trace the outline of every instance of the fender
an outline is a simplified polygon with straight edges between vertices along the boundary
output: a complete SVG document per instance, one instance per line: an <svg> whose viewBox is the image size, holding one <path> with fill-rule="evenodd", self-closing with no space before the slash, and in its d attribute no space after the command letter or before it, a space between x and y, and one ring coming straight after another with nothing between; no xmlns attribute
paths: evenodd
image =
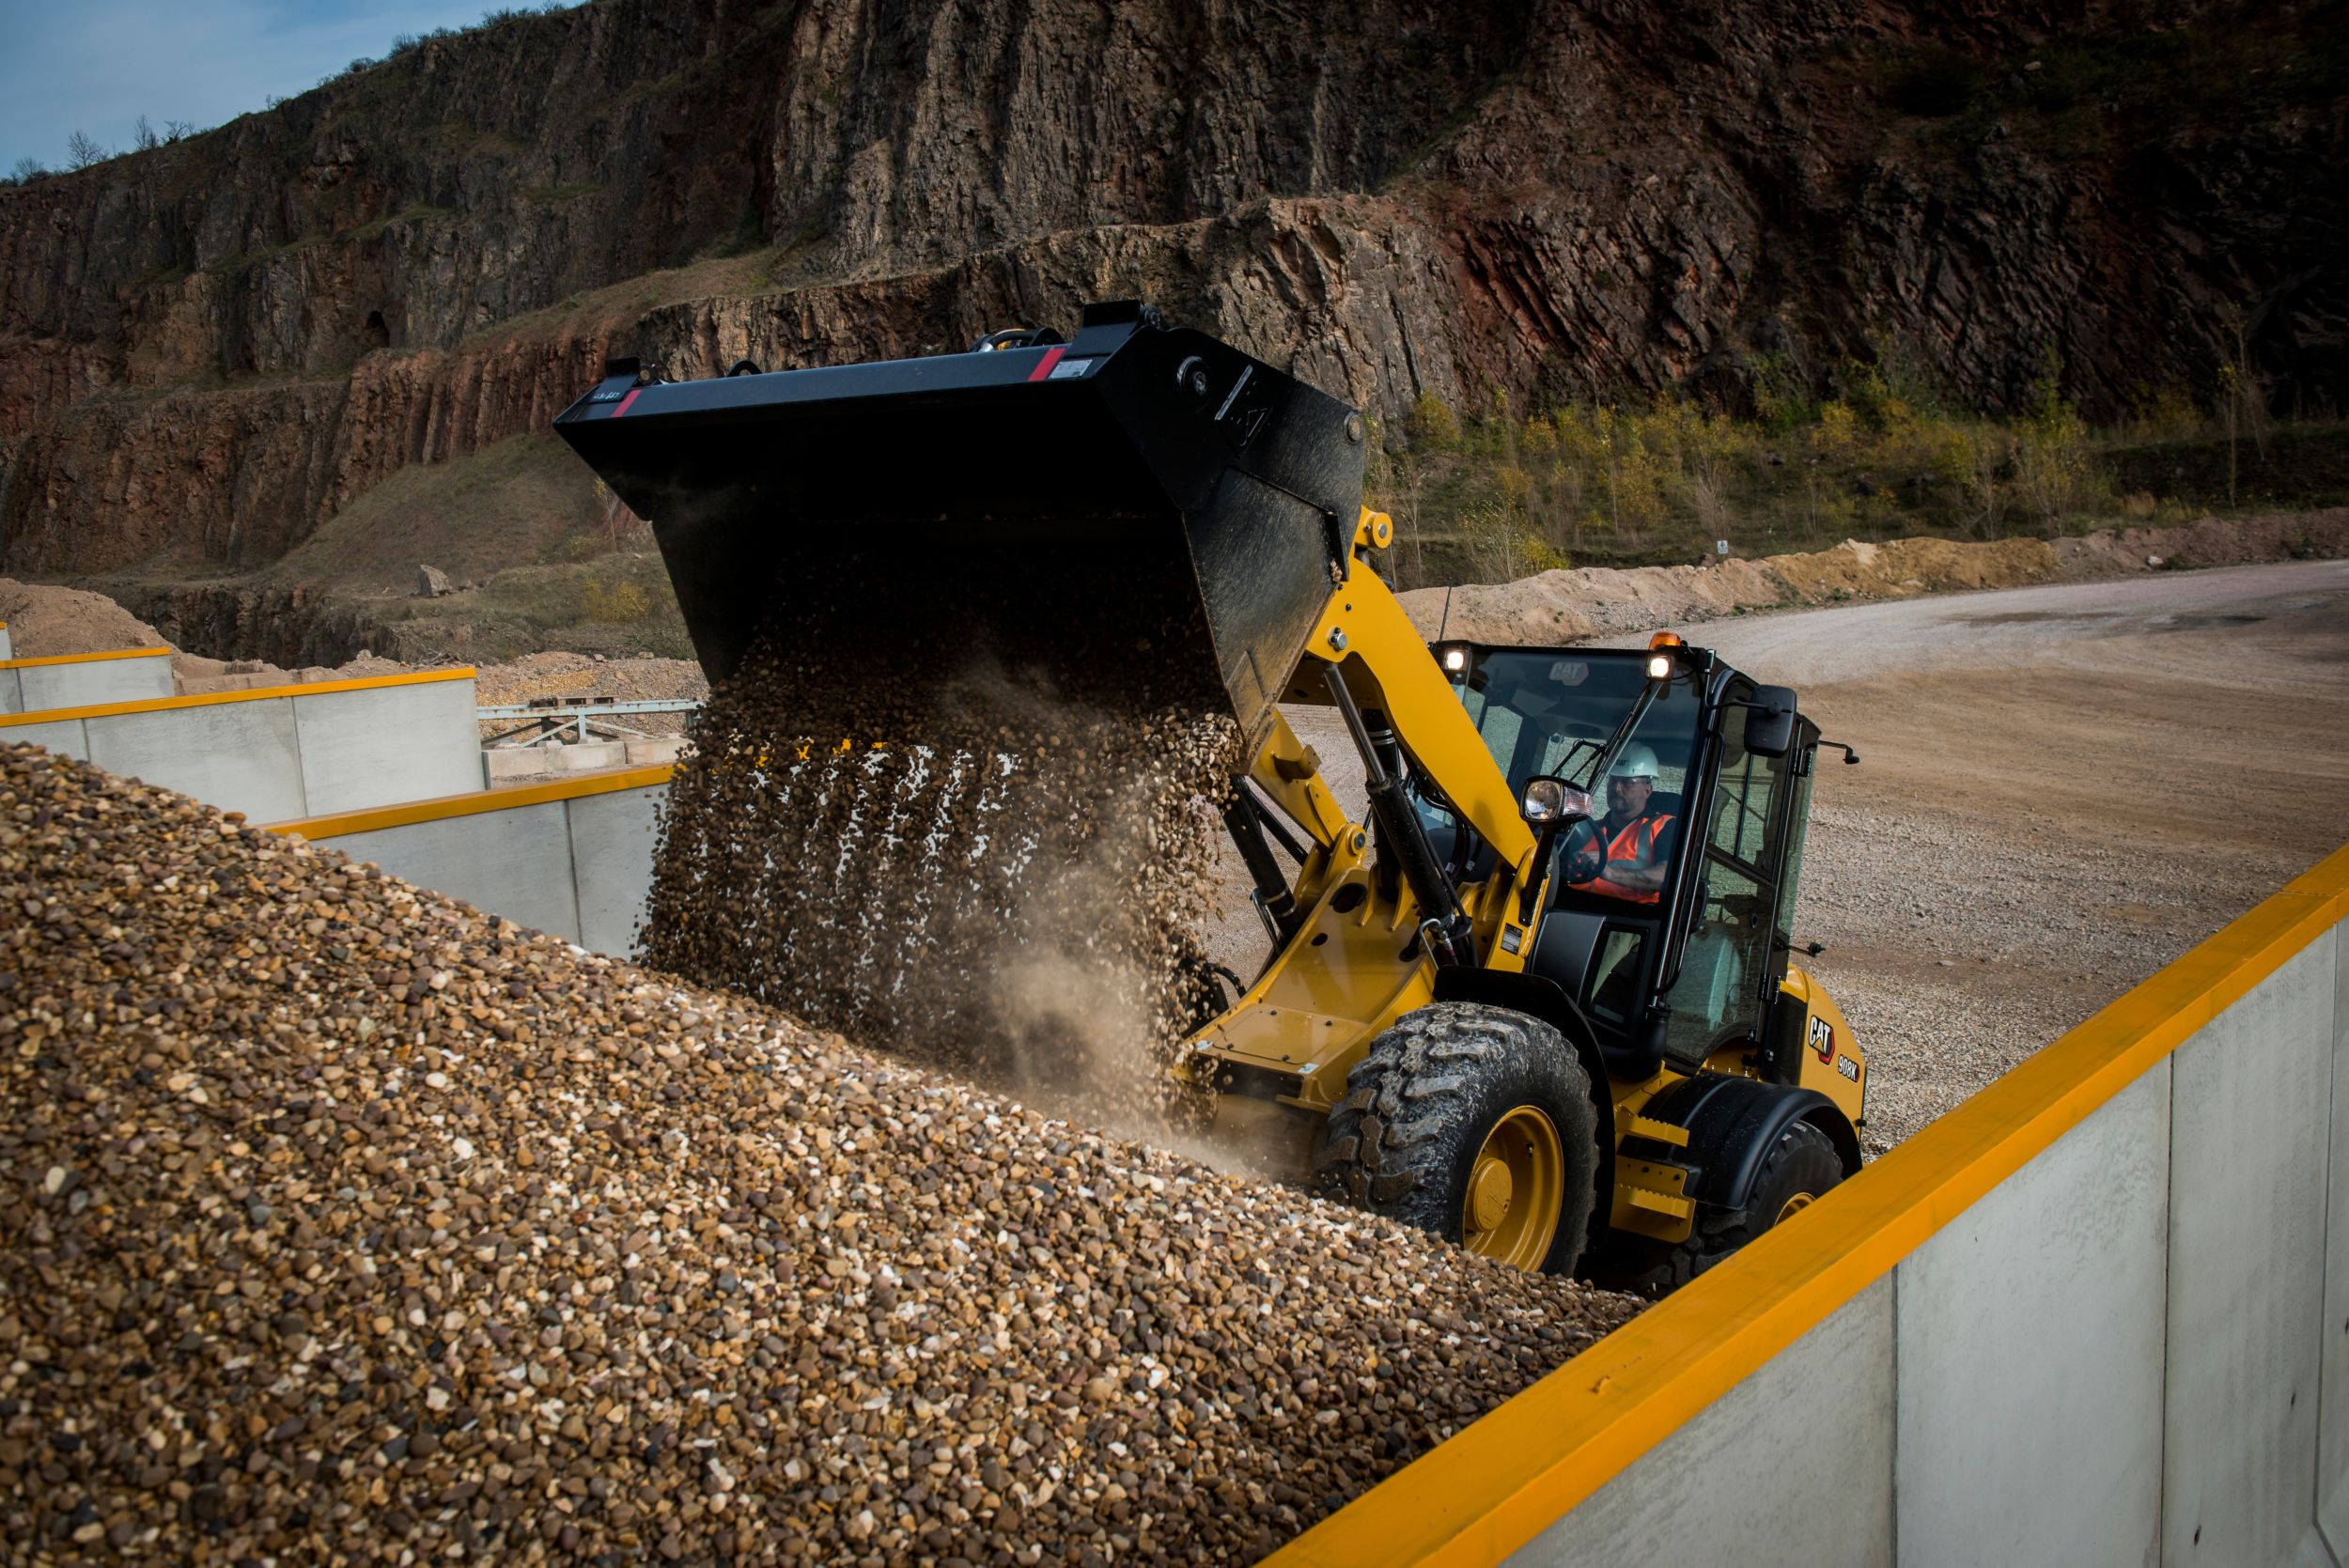
<svg viewBox="0 0 2349 1568"><path fill-rule="evenodd" d="M1861 1156L1856 1130L1834 1103L1816 1091L1737 1077L1705 1074L1671 1085L1642 1107L1642 1115L1686 1128L1690 1135L1686 1158L1697 1172L1688 1191L1702 1203L1722 1208L1742 1208L1749 1200L1761 1165L1789 1124L1809 1121L1829 1139L1848 1178L1860 1169Z"/></svg>
<svg viewBox="0 0 2349 1568"><path fill-rule="evenodd" d="M1433 1001L1482 1003L1530 1015L1559 1030L1580 1060L1603 1110L1611 1099L1606 1087L1610 1072L1609 1059L1586 1016L1561 986L1547 979L1519 972L1448 966L1435 970Z"/></svg>

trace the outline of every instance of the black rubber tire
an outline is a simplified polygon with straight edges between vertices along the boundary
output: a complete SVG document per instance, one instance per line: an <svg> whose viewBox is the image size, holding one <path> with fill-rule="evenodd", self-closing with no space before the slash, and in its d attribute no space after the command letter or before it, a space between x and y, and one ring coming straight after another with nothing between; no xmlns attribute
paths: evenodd
<svg viewBox="0 0 2349 1568"><path fill-rule="evenodd" d="M1541 1020L1507 1009L1474 1003L1437 1003L1407 1015L1377 1038L1347 1079L1346 1093L1329 1118L1315 1152L1314 1185L1318 1193L1460 1243L1468 1185L1477 1154L1495 1126L1516 1107L1532 1105L1548 1116L1559 1136L1564 1163L1560 1222L1543 1270L1570 1273L1582 1250L1597 1192L1597 1113L1585 1069L1560 1032Z"/></svg>
<svg viewBox="0 0 2349 1568"><path fill-rule="evenodd" d="M1784 1128L1759 1171L1748 1204L1734 1210L1700 1206L1690 1236L1676 1244L1614 1233L1593 1250L1590 1279L1604 1287L1658 1297L1689 1282L1774 1226L1786 1203L1800 1194L1819 1198L1843 1179L1843 1163L1828 1135L1809 1122L1797 1121Z"/></svg>

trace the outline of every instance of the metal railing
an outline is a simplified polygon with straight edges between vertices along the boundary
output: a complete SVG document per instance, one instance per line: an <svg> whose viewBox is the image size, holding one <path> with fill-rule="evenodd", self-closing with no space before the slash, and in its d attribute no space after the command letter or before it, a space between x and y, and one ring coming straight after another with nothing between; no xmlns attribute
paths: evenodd
<svg viewBox="0 0 2349 1568"><path fill-rule="evenodd" d="M561 696L532 698L521 704L478 706L475 717L480 723L513 725L484 741L486 747L526 747L554 739L569 729L575 741L584 743L592 733L611 737L651 738L644 732L614 721L621 717L665 713L692 713L704 706L699 699L612 700L591 696Z"/></svg>

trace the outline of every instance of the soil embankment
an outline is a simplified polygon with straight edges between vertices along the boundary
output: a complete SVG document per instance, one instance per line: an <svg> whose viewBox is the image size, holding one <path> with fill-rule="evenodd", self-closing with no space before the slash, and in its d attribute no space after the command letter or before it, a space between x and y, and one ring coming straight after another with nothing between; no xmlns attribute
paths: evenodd
<svg viewBox="0 0 2349 1568"><path fill-rule="evenodd" d="M1559 569L1506 583L1414 590L1400 597L1416 624L1427 635L1518 645L1556 644L1763 612L2063 582L2099 581L2165 570L2349 556L2349 507L2228 520L2210 517L2179 528L2107 530L2051 541L2025 538L1972 543L1921 536L1873 544L1853 539L1828 551L1685 567Z"/></svg>

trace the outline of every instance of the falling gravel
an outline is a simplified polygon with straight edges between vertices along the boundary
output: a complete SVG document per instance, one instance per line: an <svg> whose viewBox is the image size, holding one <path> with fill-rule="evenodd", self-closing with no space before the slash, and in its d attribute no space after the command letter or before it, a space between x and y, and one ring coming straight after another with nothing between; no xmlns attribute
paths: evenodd
<svg viewBox="0 0 2349 1568"><path fill-rule="evenodd" d="M668 794L642 945L650 965L757 997L815 1024L1131 1129L1161 1133L1197 1126L1210 1107L1167 1071L1178 1041L1226 1004L1197 936L1212 909L1222 801L1239 767L1239 735L1218 689L1200 685L1179 625L1154 625L1075 583L1055 594L1033 582L1005 605L930 595L920 625L874 618L862 606L794 606L768 621L695 723L695 750ZM1007 647L1003 629L1033 618L1032 594L1072 607Z"/></svg>
<svg viewBox="0 0 2349 1568"><path fill-rule="evenodd" d="M744 1001L598 957L175 797L25 747L0 755L0 1528L8 1560L399 1562L466 1558L986 1563L1252 1559L1558 1363L1626 1315L1633 1303L1500 1267L1416 1233L1098 1135L804 1030Z"/></svg>

